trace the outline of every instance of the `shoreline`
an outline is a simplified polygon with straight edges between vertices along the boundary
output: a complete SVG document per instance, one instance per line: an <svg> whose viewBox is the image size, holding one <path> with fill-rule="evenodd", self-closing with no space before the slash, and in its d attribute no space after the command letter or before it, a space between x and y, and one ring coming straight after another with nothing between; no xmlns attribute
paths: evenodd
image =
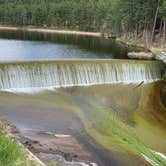
<svg viewBox="0 0 166 166"><path fill-rule="evenodd" d="M13 31L17 31L34 32L42 33L55 34L73 35L84 36L101 37L103 37L107 40L111 39L103 36L104 35L100 32L89 32L76 30L58 29L46 27L28 26L16 26L0 25L0 30L4 31L6 30ZM154 47L148 48L143 44L139 42L137 43L136 44L133 38L133 42L126 40L122 37L117 37L116 39L112 39L112 40L115 40L115 42L125 45L126 48L131 49L135 47L137 51L134 51L134 53L136 53L141 52L146 54L149 53L151 54L151 57L149 59L149 55L145 55L144 57L140 57L140 59L138 54L138 57L133 56L133 59L144 60L155 59L155 58L163 49L159 47ZM131 52L133 53L133 51L128 51ZM141 51L138 51L139 50Z"/></svg>
<svg viewBox="0 0 166 166"><path fill-rule="evenodd" d="M81 35L90 36L101 37L102 34L99 32L89 32L81 31L71 30L67 30L53 29L49 28L33 27L24 27L8 26L4 26L0 25L0 30L7 30L18 31L20 30L32 32L50 33L60 34L75 35Z"/></svg>
<svg viewBox="0 0 166 166"><path fill-rule="evenodd" d="M26 147L16 138L15 137L13 134L13 130L17 129L16 128L16 126L12 124L12 123L1 117L0 118L0 131L1 129L0 135L2 138L3 136L6 141L8 141L6 140L10 141L10 144L8 144L8 146L12 146L11 144L15 144L20 151L22 151L23 155L25 155L26 159L25 158L21 160L22 163L24 159L25 161L23 162L26 162L28 166L29 165L35 164L37 166L46 166L39 158ZM17 156L18 158L20 157L18 156Z"/></svg>
<svg viewBox="0 0 166 166"><path fill-rule="evenodd" d="M148 47L146 45L143 40L144 40L143 38L137 39L132 38L128 39L127 39L122 36L121 37L117 37L116 41L119 42L120 42L130 47L138 47L143 49L146 50L142 52L148 53L149 52L153 54L154 58L156 58L156 57L160 52L165 51L166 51L166 47L164 47L160 45L155 45L158 43L154 42L152 46Z"/></svg>

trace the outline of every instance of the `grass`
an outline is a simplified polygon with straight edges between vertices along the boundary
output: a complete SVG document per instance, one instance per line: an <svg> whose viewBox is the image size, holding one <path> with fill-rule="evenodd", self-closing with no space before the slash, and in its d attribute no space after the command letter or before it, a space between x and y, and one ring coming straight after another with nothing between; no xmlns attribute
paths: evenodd
<svg viewBox="0 0 166 166"><path fill-rule="evenodd" d="M29 160L27 157L27 155L24 150L17 142L17 141L11 138L6 135L6 127L4 127L4 125L0 120L0 166L37 166L38 164L34 161Z"/></svg>
<svg viewBox="0 0 166 166"><path fill-rule="evenodd" d="M25 164L25 155L23 151L17 143L13 140L4 136L1 132L0 135L0 165L7 166L21 166Z"/></svg>

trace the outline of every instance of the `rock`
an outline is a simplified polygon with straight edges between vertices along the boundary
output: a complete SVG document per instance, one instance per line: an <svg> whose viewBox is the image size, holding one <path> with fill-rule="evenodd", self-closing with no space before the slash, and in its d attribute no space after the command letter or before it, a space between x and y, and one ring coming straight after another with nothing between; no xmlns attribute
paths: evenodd
<svg viewBox="0 0 166 166"><path fill-rule="evenodd" d="M162 60L165 64L166 62L166 52L160 52L159 55L156 56L157 61L158 60Z"/></svg>
<svg viewBox="0 0 166 166"><path fill-rule="evenodd" d="M166 52L162 51L164 52L160 52L156 57L157 60L160 60L164 62L165 64L166 62ZM164 80L166 80L166 67L165 69L165 73L163 77L164 77Z"/></svg>
<svg viewBox="0 0 166 166"><path fill-rule="evenodd" d="M117 37L114 35L109 34L105 33L103 34L104 38L109 39L116 40Z"/></svg>
<svg viewBox="0 0 166 166"><path fill-rule="evenodd" d="M128 55L129 58L134 59L141 59L150 60L154 59L154 57L153 53L149 52L145 53L147 52L129 52Z"/></svg>

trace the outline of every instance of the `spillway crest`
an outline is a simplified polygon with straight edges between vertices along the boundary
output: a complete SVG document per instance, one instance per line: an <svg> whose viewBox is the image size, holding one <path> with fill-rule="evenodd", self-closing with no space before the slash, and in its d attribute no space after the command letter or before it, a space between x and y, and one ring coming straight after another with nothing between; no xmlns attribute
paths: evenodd
<svg viewBox="0 0 166 166"><path fill-rule="evenodd" d="M20 88L41 87L39 88L46 87L57 87L80 86L84 86L101 84L124 83L130 83L149 82L153 82L162 79L162 74L164 69L164 65L160 62L154 61L130 61L120 60L122 61L116 60L97 60L81 61L62 61L32 62L0 63L0 89Z"/></svg>

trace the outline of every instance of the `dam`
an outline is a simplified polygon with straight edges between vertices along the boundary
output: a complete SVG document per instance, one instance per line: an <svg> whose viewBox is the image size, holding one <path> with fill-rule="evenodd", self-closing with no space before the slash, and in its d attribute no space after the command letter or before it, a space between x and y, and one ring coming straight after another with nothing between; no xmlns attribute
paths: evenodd
<svg viewBox="0 0 166 166"><path fill-rule="evenodd" d="M166 122L166 87L164 78L165 68L165 64L159 61L141 60L133 60L127 58L127 47L117 43L108 39L82 36L67 35L31 32L23 31L0 31L0 116L6 120L14 126L13 135L33 153L47 165L53 161L55 165L74 166L89 166L93 165L102 166L134 166L147 166L151 165L156 166L165 166L166 142L166 134L165 130Z"/></svg>
<svg viewBox="0 0 166 166"><path fill-rule="evenodd" d="M61 87L82 86L86 86L104 84L127 83L137 83L141 82L148 83L163 79L162 78L162 74L164 70L164 65L162 62L152 61L120 60L105 60L101 59L99 60L66 60L46 61L8 62L0 63L0 89L2 90L6 89L21 88L40 88L55 87L53 88Z"/></svg>

